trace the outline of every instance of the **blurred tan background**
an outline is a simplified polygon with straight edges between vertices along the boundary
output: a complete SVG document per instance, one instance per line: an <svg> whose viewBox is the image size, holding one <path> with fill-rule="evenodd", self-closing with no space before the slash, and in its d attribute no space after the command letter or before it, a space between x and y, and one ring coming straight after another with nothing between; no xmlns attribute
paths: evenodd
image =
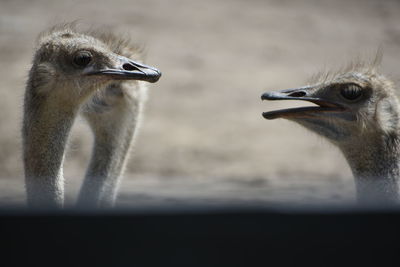
<svg viewBox="0 0 400 267"><path fill-rule="evenodd" d="M200 1L170 0L56 1L0 0L0 203L22 203L24 199L20 143L21 114L25 82L30 65L36 36L43 30L56 23L78 19L83 24L99 26L107 25L128 33L140 43L146 43L148 54L146 63L160 69L164 74L159 82L149 86L150 97L146 107L145 118L123 181L119 201L119 205L146 205L196 201L219 202L287 202L296 203L300 200L315 203L352 200L354 189L350 170L337 149L322 139L294 124L283 120L267 121L261 117L261 112L285 106L289 103L261 103L260 96L264 91L288 88L303 85L308 77L321 69L338 66L357 56L372 57L380 45L384 51L382 70L397 83L400 72L400 1L335 0L295 1L272 0L222 1L206 0ZM69 203L73 202L90 156L91 134L82 121L78 119L71 137L65 167Z"/></svg>

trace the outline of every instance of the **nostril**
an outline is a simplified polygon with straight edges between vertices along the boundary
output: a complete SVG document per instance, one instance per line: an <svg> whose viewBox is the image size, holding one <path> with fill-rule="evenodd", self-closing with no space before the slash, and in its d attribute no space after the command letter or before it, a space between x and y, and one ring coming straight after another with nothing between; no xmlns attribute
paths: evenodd
<svg viewBox="0 0 400 267"><path fill-rule="evenodd" d="M288 94L288 96L295 97L302 97L306 95L307 94L303 91L298 91L296 92L295 92Z"/></svg>
<svg viewBox="0 0 400 267"><path fill-rule="evenodd" d="M127 63L122 65L123 69L129 71L138 70L138 68L131 64Z"/></svg>

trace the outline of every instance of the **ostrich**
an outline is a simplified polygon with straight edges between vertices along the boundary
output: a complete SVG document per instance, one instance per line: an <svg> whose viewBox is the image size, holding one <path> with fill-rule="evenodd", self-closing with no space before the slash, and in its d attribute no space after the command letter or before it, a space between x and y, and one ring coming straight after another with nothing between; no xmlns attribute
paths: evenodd
<svg viewBox="0 0 400 267"><path fill-rule="evenodd" d="M64 195L63 164L68 135L75 119L80 112L87 120L94 134L94 146L91 160L78 199L78 205L97 207L112 206L116 195L116 190L138 122L144 95L145 82L156 83L162 74L156 69L132 60L134 58L140 59L140 52L128 40L109 34L93 31L79 32L73 24L59 25L40 35L26 87L24 103L24 115L22 131L23 143L23 156L28 206L58 208L63 207Z"/></svg>
<svg viewBox="0 0 400 267"><path fill-rule="evenodd" d="M363 203L381 202L388 203L397 203L399 196L399 190L398 186L400 170L399 166L400 116L399 101L395 94L393 83L378 72L376 67L378 59L373 64L363 63L354 63L344 70L322 76L310 85L294 89L264 93L261 98L265 100L302 100L314 103L318 106L305 107L277 110L263 113L264 118L269 120L283 118L297 123L325 138L338 147L343 154L351 168L354 176L358 202Z"/></svg>

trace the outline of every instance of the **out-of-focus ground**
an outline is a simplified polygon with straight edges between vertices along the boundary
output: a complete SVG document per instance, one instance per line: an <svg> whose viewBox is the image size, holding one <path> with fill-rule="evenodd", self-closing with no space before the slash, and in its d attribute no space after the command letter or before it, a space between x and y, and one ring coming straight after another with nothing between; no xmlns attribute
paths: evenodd
<svg viewBox="0 0 400 267"><path fill-rule="evenodd" d="M283 120L267 121L261 117L261 112L294 104L261 102L260 96L264 91L288 88L303 85L309 76L323 68L339 66L357 56L372 57L380 45L384 51L382 70L398 84L400 55L400 1L317 0L313 1L253 0L198 1L170 0L59 1L45 0L32 1L12 0L0 0L0 200L2 204L24 202L20 133L24 85L30 65L35 39L39 32L58 22L77 20L90 25L109 25L129 34L136 40L147 44L147 63L161 69L164 75L159 82L150 86L150 95L143 124L123 182L118 203L122 205L145 205L162 202L173 204L177 202L204 201L209 203L248 202L270 203L281 202L337 202L353 200L354 188L350 170L338 150L324 140L294 124ZM74 128L64 169L67 183L67 201L73 203L90 155L91 134L82 121L78 121Z"/></svg>

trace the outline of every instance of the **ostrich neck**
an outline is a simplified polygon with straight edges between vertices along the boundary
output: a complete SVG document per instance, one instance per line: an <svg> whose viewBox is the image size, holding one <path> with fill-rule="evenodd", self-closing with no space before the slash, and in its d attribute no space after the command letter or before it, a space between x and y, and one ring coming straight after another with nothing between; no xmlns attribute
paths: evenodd
<svg viewBox="0 0 400 267"><path fill-rule="evenodd" d="M397 136L381 136L377 138L361 138L353 142L349 145L342 149L354 175L358 199L362 202L373 202L377 201L390 202L396 202L399 198L399 191L398 184L400 176L399 159L400 155L399 140Z"/></svg>
<svg viewBox="0 0 400 267"><path fill-rule="evenodd" d="M79 205L94 207L103 207L112 206L115 200L117 187L119 182L119 178L124 168L127 156L127 152L130 148L132 137L134 133L134 128L121 130L117 128L115 130L117 134L111 135L106 132L101 136L96 136L95 138L92 156L79 197L78 202Z"/></svg>
<svg viewBox="0 0 400 267"><path fill-rule="evenodd" d="M141 115L141 104L135 97L128 97L127 93L126 95L111 105L107 111L97 112L95 110L89 111L86 115L94 133L94 144L92 156L78 200L78 205L82 206L99 207L107 207L112 206L115 200L120 177L126 163L128 152L134 139Z"/></svg>
<svg viewBox="0 0 400 267"><path fill-rule="evenodd" d="M77 108L71 105L67 105L55 97L32 95L32 90L27 90L25 98L25 105L23 127L24 164L27 194L27 201L30 206L41 207L61 207L63 204L63 190L64 184L62 167L67 138L77 112Z"/></svg>

